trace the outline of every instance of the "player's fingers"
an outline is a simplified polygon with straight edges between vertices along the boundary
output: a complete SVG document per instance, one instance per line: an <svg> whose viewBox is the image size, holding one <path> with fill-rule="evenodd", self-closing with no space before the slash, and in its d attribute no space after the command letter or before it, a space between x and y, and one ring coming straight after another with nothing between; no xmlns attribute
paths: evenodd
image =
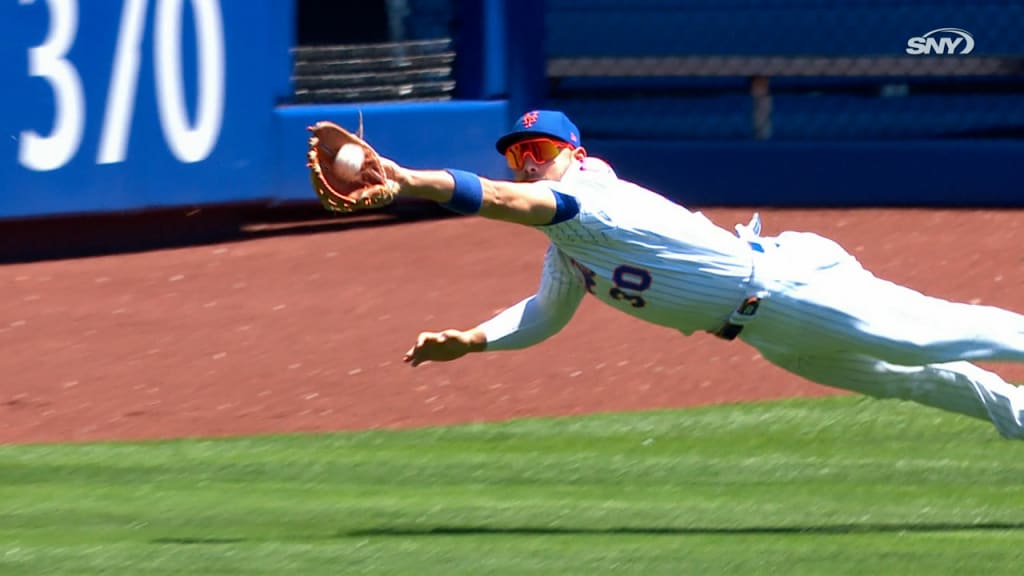
<svg viewBox="0 0 1024 576"><path fill-rule="evenodd" d="M421 332L417 338L417 343L414 349L421 349L424 347L428 340L432 338L435 334L428 332Z"/></svg>
<svg viewBox="0 0 1024 576"><path fill-rule="evenodd" d="M406 352L403 358L404 362L410 363L412 367L416 367L424 361L424 349L432 335L430 332L423 332L418 335L416 344Z"/></svg>

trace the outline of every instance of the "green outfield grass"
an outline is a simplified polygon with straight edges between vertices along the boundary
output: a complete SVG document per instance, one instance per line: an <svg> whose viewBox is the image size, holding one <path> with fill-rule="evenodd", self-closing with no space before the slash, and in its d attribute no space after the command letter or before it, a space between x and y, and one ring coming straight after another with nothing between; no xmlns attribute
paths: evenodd
<svg viewBox="0 0 1024 576"><path fill-rule="evenodd" d="M1024 443L1002 440L989 425L913 405L836 397L691 409L385 432L131 443L0 447L0 574L266 574L299 576L327 574L586 574L786 574L1024 574Z"/></svg>

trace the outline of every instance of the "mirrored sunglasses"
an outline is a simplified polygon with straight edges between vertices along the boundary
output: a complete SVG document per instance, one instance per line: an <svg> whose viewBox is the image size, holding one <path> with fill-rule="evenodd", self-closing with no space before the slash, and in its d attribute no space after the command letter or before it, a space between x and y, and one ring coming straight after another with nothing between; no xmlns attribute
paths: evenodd
<svg viewBox="0 0 1024 576"><path fill-rule="evenodd" d="M510 168L515 169L522 169L525 163L525 159L528 155L536 164L542 164L552 161L564 149L573 148L572 144L544 138L545 139L534 139L517 142L509 146L505 152L506 159Z"/></svg>

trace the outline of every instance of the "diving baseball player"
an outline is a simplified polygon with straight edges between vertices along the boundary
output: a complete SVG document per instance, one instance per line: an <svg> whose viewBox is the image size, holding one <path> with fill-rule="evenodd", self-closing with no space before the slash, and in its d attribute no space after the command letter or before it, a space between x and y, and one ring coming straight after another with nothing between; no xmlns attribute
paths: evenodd
<svg viewBox="0 0 1024 576"><path fill-rule="evenodd" d="M433 200L457 212L533 226L551 238L537 292L472 329L421 333L404 358L414 367L428 361L451 361L468 353L526 348L554 335L568 323L586 293L632 316L690 334L701 330L753 345L768 361L812 381L881 398L903 399L987 420L1005 437L1024 438L1024 390L973 364L971 360L1024 361L1024 316L999 308L945 301L875 277L837 243L812 233L785 232L775 237L761 237L758 217L732 232L653 192L618 178L605 163L586 156L577 127L561 112L540 110L526 113L496 144L514 173L516 182L489 180L461 170L431 171L410 170L382 158L386 172L400 194Z"/></svg>

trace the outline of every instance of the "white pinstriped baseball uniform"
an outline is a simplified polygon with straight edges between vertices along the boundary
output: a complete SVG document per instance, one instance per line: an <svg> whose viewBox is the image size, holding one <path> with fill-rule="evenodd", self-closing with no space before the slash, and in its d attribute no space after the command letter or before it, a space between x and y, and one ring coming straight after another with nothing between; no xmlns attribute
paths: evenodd
<svg viewBox="0 0 1024 576"><path fill-rule="evenodd" d="M586 292L632 316L690 334L697 331L715 332L728 322L744 323L739 337L759 350L768 361L812 381L877 397L904 399L991 421L1002 436L1024 439L1024 389L1005 382L997 375L971 364L968 360L1024 360L1024 316L994 307L947 302L874 277L835 242L811 233L787 232L771 238L757 237L758 226L737 226L737 236L717 226L699 212L693 212L654 193L606 173L581 170L574 166L562 181L536 183L575 199L580 211L565 222L539 227L551 239L538 292L481 325L488 339L488 351L528 347L558 332L570 319ZM736 310L746 296L762 297L754 316L737 315Z"/></svg>

